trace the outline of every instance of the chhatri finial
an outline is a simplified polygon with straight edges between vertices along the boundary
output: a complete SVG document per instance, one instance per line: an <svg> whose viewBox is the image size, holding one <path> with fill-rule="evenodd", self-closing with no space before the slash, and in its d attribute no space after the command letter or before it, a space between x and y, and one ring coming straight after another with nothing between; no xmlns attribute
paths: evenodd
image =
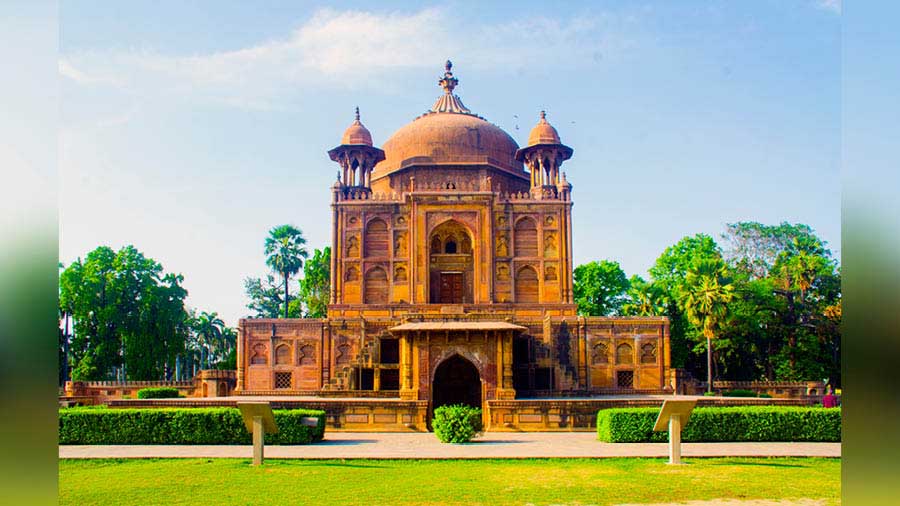
<svg viewBox="0 0 900 506"><path fill-rule="evenodd" d="M452 62L448 59L445 65L445 73L442 79L439 80L438 83L444 90L448 94L452 94L453 90L458 84L458 79L453 76L452 70Z"/></svg>
<svg viewBox="0 0 900 506"><path fill-rule="evenodd" d="M359 122L360 120L360 113L359 108L357 105L355 108L355 121Z"/></svg>

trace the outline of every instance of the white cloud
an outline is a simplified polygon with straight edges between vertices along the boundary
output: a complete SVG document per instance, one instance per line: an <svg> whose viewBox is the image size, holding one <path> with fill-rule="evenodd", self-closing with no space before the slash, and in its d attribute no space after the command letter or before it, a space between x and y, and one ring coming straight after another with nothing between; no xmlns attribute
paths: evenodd
<svg viewBox="0 0 900 506"><path fill-rule="evenodd" d="M380 86L379 78L398 69L434 67L437 75L445 58L464 57L466 68L509 66L558 65L561 59L582 64L594 62L613 49L611 31L614 19L576 17L565 19L535 18L492 25L472 23L471 19L448 10L432 8L412 13L397 12L384 14L356 11L320 10L288 36L232 51L186 56L169 56L147 49L125 51L85 52L65 55L59 62L59 74L79 84L114 86L141 94L174 93L206 98L221 103L248 108L268 108L279 102L278 97L304 86L337 86L354 88Z"/></svg>

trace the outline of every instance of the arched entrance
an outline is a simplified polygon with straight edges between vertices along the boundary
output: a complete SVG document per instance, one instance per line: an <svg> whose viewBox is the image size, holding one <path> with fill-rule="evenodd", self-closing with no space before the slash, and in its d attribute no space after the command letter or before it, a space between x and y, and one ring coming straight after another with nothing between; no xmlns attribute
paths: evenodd
<svg viewBox="0 0 900 506"><path fill-rule="evenodd" d="M435 304L460 304L473 302L474 270L472 238L467 228L460 222L453 220L448 220L434 229L429 236L429 261L430 291L429 302Z"/></svg>
<svg viewBox="0 0 900 506"><path fill-rule="evenodd" d="M432 386L432 409L445 405L458 404L465 404L478 408L482 408L482 386L479 372L473 363L459 355L453 355L441 363L436 369Z"/></svg>

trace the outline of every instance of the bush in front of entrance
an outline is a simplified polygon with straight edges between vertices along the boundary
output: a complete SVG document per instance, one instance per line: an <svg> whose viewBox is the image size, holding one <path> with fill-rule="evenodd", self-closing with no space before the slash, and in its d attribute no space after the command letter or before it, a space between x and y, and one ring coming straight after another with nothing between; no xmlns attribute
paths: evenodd
<svg viewBox="0 0 900 506"><path fill-rule="evenodd" d="M736 407L710 407L696 408L682 431L682 440L686 442L776 442L781 441L802 442L841 442L841 408L766 406L740 406ZM598 411L597 426L598 440L606 442L664 442L668 440L667 431L653 432L653 427L660 408L615 408Z"/></svg>
<svg viewBox="0 0 900 506"><path fill-rule="evenodd" d="M59 410L58 438L60 444L209 444L226 445L251 444L251 434L247 431L239 410L235 408L170 408L148 409L69 408ZM295 409L291 410L273 410L278 433L265 435L265 444L296 445L322 441L325 429L325 412L320 410ZM305 425L302 419L307 417L315 418L317 422L315 426Z"/></svg>
<svg viewBox="0 0 900 506"><path fill-rule="evenodd" d="M483 430L481 409L475 408L465 405L445 405L435 409L432 424L433 430L440 441L444 443L466 443Z"/></svg>
<svg viewBox="0 0 900 506"><path fill-rule="evenodd" d="M144 388L137 391L137 399L152 399L175 398L179 397L179 392L177 388L171 387L152 387L148 388Z"/></svg>

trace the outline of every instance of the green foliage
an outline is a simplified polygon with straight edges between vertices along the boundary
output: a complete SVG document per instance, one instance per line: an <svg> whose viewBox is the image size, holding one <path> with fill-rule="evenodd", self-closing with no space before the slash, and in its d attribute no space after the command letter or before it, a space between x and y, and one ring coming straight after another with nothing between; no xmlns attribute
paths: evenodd
<svg viewBox="0 0 900 506"><path fill-rule="evenodd" d="M741 407L712 407L696 408L682 431L682 440L686 442L773 442L778 441L801 442L839 442L841 438L841 408L817 408L766 406L745 406ZM667 442L668 435L666 431L654 432L653 427L660 410L656 408L617 408L598 411L597 426L598 439L605 442Z"/></svg>
<svg viewBox="0 0 900 506"><path fill-rule="evenodd" d="M216 367L217 369L222 370L237 370L236 357L236 348L234 348L229 351L224 360L219 362Z"/></svg>
<svg viewBox="0 0 900 506"><path fill-rule="evenodd" d="M306 241L300 229L291 225L281 225L271 229L265 241L264 252L267 257L266 264L275 272L284 277L284 317L287 318L289 314L289 278L299 272L303 265L303 260L308 257L308 252L305 247Z"/></svg>
<svg viewBox="0 0 900 506"><path fill-rule="evenodd" d="M622 306L626 300L625 294L629 287L629 281L618 263L612 261L604 260L599 262L593 261L576 267L573 272L574 282L573 290L575 302L578 306L579 314L594 316L607 316L620 314Z"/></svg>
<svg viewBox="0 0 900 506"><path fill-rule="evenodd" d="M283 288L270 273L263 278L245 278L244 283L245 294L249 301L247 307L251 312L250 316L254 318L278 318L282 314L284 302L284 295ZM296 298L289 305L288 318L298 318L302 316L301 308Z"/></svg>
<svg viewBox="0 0 900 506"><path fill-rule="evenodd" d="M303 267L303 277L300 281L300 287L299 296L306 310L304 317L311 318L325 318L330 295L330 276L331 248L326 246L323 250L315 249L312 258L307 261Z"/></svg>
<svg viewBox="0 0 900 506"><path fill-rule="evenodd" d="M61 311L70 317L74 323L73 334L67 343L74 368L72 377L81 380L113 379L115 370L125 368L129 380L154 380L164 376L174 364L176 356L183 351L188 330L186 324L187 314L183 304L188 292L181 286L183 276L163 273L163 267L154 260L146 257L132 246L126 246L117 252L103 245L90 252L84 260L78 259L59 274L59 302Z"/></svg>
<svg viewBox="0 0 900 506"><path fill-rule="evenodd" d="M723 237L724 251L709 236L702 234L684 238L664 251L651 268L649 282L633 276L622 312L629 315L665 314L670 320L671 359L673 367L686 368L696 376L706 375L707 369L703 355L708 351L703 334L715 336L711 348L713 363L712 371L716 377L738 380L786 381L829 378L832 384L840 385L841 276L839 267L823 243L808 225L783 223L771 226L753 222L730 223ZM731 286L731 300L702 304L703 296L719 292L727 299L724 286ZM716 275L703 275L704 266L720 265L723 257L727 262Z"/></svg>
<svg viewBox="0 0 900 506"><path fill-rule="evenodd" d="M629 280L629 287L626 293L626 300L622 306L622 314L628 316L661 316L666 315L667 307L667 302L665 294L659 286L653 283L648 282L639 276L634 274Z"/></svg>
<svg viewBox="0 0 900 506"><path fill-rule="evenodd" d="M59 410L58 444L168 444L245 445L251 443L251 435L246 429L239 410L234 408L120 409L103 409L69 408ZM323 440L325 428L325 412L318 410L274 410L278 434L265 434L265 444L305 444ZM303 417L315 417L319 421L316 426L310 427L302 423Z"/></svg>
<svg viewBox="0 0 900 506"><path fill-rule="evenodd" d="M148 388L144 388L137 391L137 399L151 399L174 398L179 397L179 392L177 388L171 387L152 387Z"/></svg>
<svg viewBox="0 0 900 506"><path fill-rule="evenodd" d="M448 405L435 408L432 426L435 434L442 443L466 443L483 430L481 409L475 408L465 405Z"/></svg>

